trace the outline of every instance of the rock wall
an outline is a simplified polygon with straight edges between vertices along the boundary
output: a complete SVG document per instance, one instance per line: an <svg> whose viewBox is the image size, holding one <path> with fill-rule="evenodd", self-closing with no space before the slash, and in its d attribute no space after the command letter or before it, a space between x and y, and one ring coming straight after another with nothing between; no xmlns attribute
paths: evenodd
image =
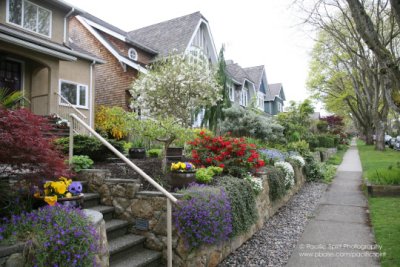
<svg viewBox="0 0 400 267"><path fill-rule="evenodd" d="M146 236L145 246L151 249L163 252L163 257L166 262L167 257L166 208L166 199L160 192L146 191L138 192L139 185L137 180L118 180L108 179L106 172L98 172L91 170L80 178L89 182L89 188L94 191L100 193L103 204L112 205L116 208L119 218L127 220L133 224L130 230L133 233ZM193 251L189 251L185 248L183 240L174 229L173 234L173 266L215 266L250 238L256 232L263 226L264 222L279 210L279 208L286 204L295 193L301 188L305 181L305 177L301 168L295 167L294 166L296 183L287 193L284 197L272 203L269 198L269 188L268 179L266 173L258 173L263 181L263 190L257 197L256 202L256 206L258 214L258 220L246 233L216 245L211 245L201 247ZM174 194L178 199L182 196L178 194Z"/></svg>

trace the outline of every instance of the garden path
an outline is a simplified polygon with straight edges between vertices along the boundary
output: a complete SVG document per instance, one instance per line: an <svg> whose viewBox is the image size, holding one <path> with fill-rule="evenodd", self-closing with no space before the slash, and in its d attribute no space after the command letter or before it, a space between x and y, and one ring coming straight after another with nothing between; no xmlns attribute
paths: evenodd
<svg viewBox="0 0 400 267"><path fill-rule="evenodd" d="M342 162L337 171L335 178L325 194L322 198L318 207L315 212L315 217L311 219L305 229L303 234L289 260L287 266L305 266L309 267L316 266L323 266L327 267L340 266L380 266L379 261L379 249L375 243L375 239L369 224L368 207L367 199L363 194L361 190L362 174L362 168L357 148L354 141L353 141Z"/></svg>

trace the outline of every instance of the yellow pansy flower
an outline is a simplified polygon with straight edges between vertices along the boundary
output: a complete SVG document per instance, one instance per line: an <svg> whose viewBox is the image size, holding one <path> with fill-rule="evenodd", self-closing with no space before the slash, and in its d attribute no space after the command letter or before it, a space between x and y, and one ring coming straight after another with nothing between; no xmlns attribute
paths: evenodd
<svg viewBox="0 0 400 267"><path fill-rule="evenodd" d="M51 186L52 186L57 194L65 194L65 193L67 190L67 186L64 182L60 181L58 182L52 182Z"/></svg>
<svg viewBox="0 0 400 267"><path fill-rule="evenodd" d="M46 196L44 199L44 201L50 205L50 206L54 206L57 202L57 196Z"/></svg>
<svg viewBox="0 0 400 267"><path fill-rule="evenodd" d="M71 198L72 196L73 195L69 192L67 193L66 193L65 197L67 198Z"/></svg>

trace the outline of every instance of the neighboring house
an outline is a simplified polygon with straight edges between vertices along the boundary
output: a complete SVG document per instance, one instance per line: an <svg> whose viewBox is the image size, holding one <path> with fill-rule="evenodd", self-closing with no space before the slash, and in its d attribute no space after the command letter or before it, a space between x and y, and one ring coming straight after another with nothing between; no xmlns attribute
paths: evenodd
<svg viewBox="0 0 400 267"><path fill-rule="evenodd" d="M232 103L236 103L243 107L248 107L252 99L257 97L257 93L255 85L248 73L239 65L231 60L226 60L226 71L229 78L228 85L227 83L229 98Z"/></svg>
<svg viewBox="0 0 400 267"><path fill-rule="evenodd" d="M278 83L274 84L269 84L268 86L269 90L267 91L265 105L265 111L270 114L272 115L276 115L281 112L283 112L284 101L286 100L282 84L281 83Z"/></svg>
<svg viewBox="0 0 400 267"><path fill-rule="evenodd" d="M73 112L72 105L87 117L86 121L93 126L94 84L94 68L96 63L104 63L104 61L73 44L69 44L68 39L67 17L80 12L65 2L55 0L51 1L39 0L32 1L20 0L0 0L0 88L6 88L12 91L21 91L29 102L28 107L34 114L45 115Z"/></svg>
<svg viewBox="0 0 400 267"><path fill-rule="evenodd" d="M128 32L122 30L98 18L86 13L75 17L70 20L70 30L71 42L80 46L108 62L96 68L96 104L111 106L118 106L128 110L131 98L129 91L131 84L140 73L147 74L146 66L152 63L159 57L164 57L174 53L185 53L197 57L204 54L212 64L217 62L217 54L208 22L198 11L194 13Z"/></svg>
<svg viewBox="0 0 400 267"><path fill-rule="evenodd" d="M254 83L255 84L256 92L255 98L256 103L256 107L261 110L266 112L265 107L265 103L266 94L268 91L268 84L265 69L263 65L259 66L246 68L244 69Z"/></svg>

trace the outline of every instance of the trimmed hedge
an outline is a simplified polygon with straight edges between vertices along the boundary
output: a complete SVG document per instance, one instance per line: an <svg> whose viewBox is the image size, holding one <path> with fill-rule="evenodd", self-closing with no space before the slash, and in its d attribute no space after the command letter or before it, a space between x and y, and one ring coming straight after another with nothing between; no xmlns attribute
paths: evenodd
<svg viewBox="0 0 400 267"><path fill-rule="evenodd" d="M318 137L317 135L319 146L320 147L330 148L335 147L335 140L334 136L328 135L319 135Z"/></svg>

